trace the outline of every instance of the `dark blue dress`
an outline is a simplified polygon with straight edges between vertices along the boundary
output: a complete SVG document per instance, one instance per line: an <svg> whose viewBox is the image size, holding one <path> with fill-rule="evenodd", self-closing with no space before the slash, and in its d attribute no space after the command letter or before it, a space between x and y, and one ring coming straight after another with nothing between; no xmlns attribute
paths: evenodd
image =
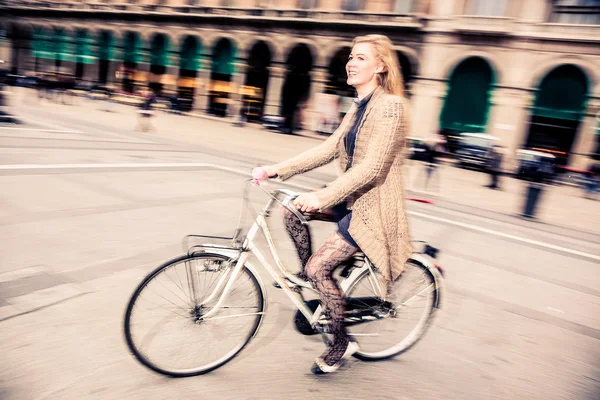
<svg viewBox="0 0 600 400"><path fill-rule="evenodd" d="M344 144L348 159L347 170L351 167L354 154L356 138L360 124L362 120L368 103L372 95L372 93L361 100L355 99L354 101L357 107L356 113L352 127L344 138ZM349 228L352 215L352 211L347 209L347 205L345 202L337 205L332 208L334 214L334 218L338 226L338 231L343 238L354 247L359 248L358 244L354 241L349 232Z"/></svg>

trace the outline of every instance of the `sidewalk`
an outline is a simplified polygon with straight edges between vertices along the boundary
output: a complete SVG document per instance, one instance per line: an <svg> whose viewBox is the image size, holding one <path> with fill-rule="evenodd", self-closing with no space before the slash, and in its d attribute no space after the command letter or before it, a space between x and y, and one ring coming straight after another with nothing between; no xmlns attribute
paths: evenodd
<svg viewBox="0 0 600 400"><path fill-rule="evenodd" d="M274 163L293 156L317 145L328 137L307 131L302 131L295 135L285 135L262 128L257 124L248 124L243 127L234 127L231 120L203 114L178 115L159 112L155 120L157 131L147 138L157 138L173 140L187 146L197 146L203 150L218 154L227 148L227 153L247 156L260 161ZM423 169L421 163L408 159L406 165L405 186L409 196L431 200L441 207L448 206L461 206L465 211L492 212L507 216L517 216L522 213L525 199L526 182L509 177L501 177L501 190L493 190L486 187L490 177L482 172L457 168L446 163L438 169L438 180L434 178L430 191L426 193L422 192ZM548 186L542 195L536 214L538 222L600 235L600 202L583 198L581 189L568 186ZM135 116L130 107L119 105L110 114L102 110L98 101L80 101L76 106L49 105L50 109L73 113L77 107L83 110L78 117L84 120L99 121L121 131L135 125ZM334 179L337 170L330 164L309 173L305 177L320 181ZM13 102L13 110L18 115L20 110Z"/></svg>
<svg viewBox="0 0 600 400"><path fill-rule="evenodd" d="M406 188L415 196L442 202L460 205L475 210L482 210L507 215L518 216L523 212L527 182L506 176L500 179L500 190L494 190L486 187L489 182L489 177L486 173L458 168L451 165L442 165L438 170L439 176L433 179L431 192L422 192L424 175L423 166L418 162L410 160L407 164ZM536 220L539 222L596 234L600 234L600 202L583 198L583 191L577 187L552 185L546 187L542 194L536 210Z"/></svg>

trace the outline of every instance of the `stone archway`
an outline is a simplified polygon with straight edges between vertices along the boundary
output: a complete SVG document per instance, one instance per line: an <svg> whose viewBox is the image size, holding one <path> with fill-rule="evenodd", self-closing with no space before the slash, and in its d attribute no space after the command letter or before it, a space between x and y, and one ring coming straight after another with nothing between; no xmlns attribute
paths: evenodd
<svg viewBox="0 0 600 400"><path fill-rule="evenodd" d="M160 94L163 89L163 74L164 76L170 63L169 57L170 49L170 42L168 36L163 33L156 33L150 40L150 67L148 81L148 85L155 93Z"/></svg>
<svg viewBox="0 0 600 400"><path fill-rule="evenodd" d="M98 75L97 79L100 85L105 85L108 81L108 73L111 59L112 59L115 43L115 39L112 32L107 30L102 30L97 33L97 48L98 70Z"/></svg>
<svg viewBox="0 0 600 400"><path fill-rule="evenodd" d="M86 65L90 65L96 63L96 57L93 53L93 49L95 42L92 35L86 28L77 28L75 31L75 65L74 78L81 81L85 75Z"/></svg>
<svg viewBox="0 0 600 400"><path fill-rule="evenodd" d="M448 81L448 90L440 117L440 127L444 132L456 134L463 132L485 133L491 102L491 94L495 81L494 72L488 62L480 57L469 57L458 64L452 73Z"/></svg>
<svg viewBox="0 0 600 400"><path fill-rule="evenodd" d="M328 78L325 90L325 94L331 94L343 97L355 97L355 89L347 84L347 80L346 65L351 51L351 47L342 47L336 51L335 55L331 59L328 68Z"/></svg>
<svg viewBox="0 0 600 400"><path fill-rule="evenodd" d="M192 109L196 88L196 80L201 61L200 55L202 46L200 39L193 35L187 35L182 39L179 52L179 65L178 94L179 104L182 111L189 111Z"/></svg>
<svg viewBox="0 0 600 400"><path fill-rule="evenodd" d="M250 50L247 61L248 65L243 96L243 107L242 114L250 121L260 121L262 117L264 110L269 78L269 69L272 59L272 54L266 42L260 40L254 44Z"/></svg>
<svg viewBox="0 0 600 400"><path fill-rule="evenodd" d="M138 71L140 64L146 61L146 56L144 42L139 32L133 31L124 32L122 41L119 45L122 56L122 66L119 72L122 82L122 87L125 92L132 93L135 91L136 82L143 79L140 72Z"/></svg>
<svg viewBox="0 0 600 400"><path fill-rule="evenodd" d="M301 114L298 109L301 105L306 103L310 94L311 79L310 74L313 67L313 56L307 44L299 43L290 51L286 61L287 69L281 95L281 103L280 113L284 118L284 132L288 133L292 133L299 124L298 117Z"/></svg>
<svg viewBox="0 0 600 400"><path fill-rule="evenodd" d="M406 97L409 97L411 93L410 88L411 83L414 77L417 73L416 69L410 57L404 52L400 50L397 50L396 53L399 65L401 71L404 88Z"/></svg>
<svg viewBox="0 0 600 400"><path fill-rule="evenodd" d="M533 109L532 109L528 133L524 147L551 152L556 156L558 165L567 165L577 135L581 133L579 128L585 113L587 98L589 91L589 79L579 67L571 64L565 64L556 67L546 74L538 85Z"/></svg>
<svg viewBox="0 0 600 400"><path fill-rule="evenodd" d="M215 43L212 52L211 75L211 85L209 93L209 113L220 116L226 116L232 88L231 82L235 69L235 57L236 49L232 41L226 38L222 38Z"/></svg>
<svg viewBox="0 0 600 400"><path fill-rule="evenodd" d="M28 68L32 68L28 63L30 57L33 57L33 28L29 25L12 23L7 33L7 38L9 38L11 43L10 46L10 58L11 72L15 74L21 72L26 72ZM32 67L35 71L35 66Z"/></svg>

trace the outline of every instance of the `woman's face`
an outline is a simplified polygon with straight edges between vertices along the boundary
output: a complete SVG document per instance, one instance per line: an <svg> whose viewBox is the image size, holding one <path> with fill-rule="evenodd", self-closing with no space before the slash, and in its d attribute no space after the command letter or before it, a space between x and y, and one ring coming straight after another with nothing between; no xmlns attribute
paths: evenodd
<svg viewBox="0 0 600 400"><path fill-rule="evenodd" d="M377 78L377 73L383 72L383 65L376 57L373 46L369 43L358 43L354 45L346 65L347 79L347 84L356 88L368 84Z"/></svg>

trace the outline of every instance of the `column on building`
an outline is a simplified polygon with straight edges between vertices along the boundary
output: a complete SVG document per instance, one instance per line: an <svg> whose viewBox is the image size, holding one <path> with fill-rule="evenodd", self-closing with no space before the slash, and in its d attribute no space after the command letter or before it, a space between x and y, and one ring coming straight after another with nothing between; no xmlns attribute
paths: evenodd
<svg viewBox="0 0 600 400"><path fill-rule="evenodd" d="M13 56L13 52L11 44L11 40L9 40L5 31L0 30L0 58L3 62L1 68L9 70L12 68ZM11 39L16 42L17 46L21 46L21 40L16 38ZM15 57L15 61L17 61L18 55ZM25 50L20 50L19 53L23 52Z"/></svg>
<svg viewBox="0 0 600 400"><path fill-rule="evenodd" d="M233 86L231 94L229 106L227 112L228 116L233 118L237 120L240 116L242 112L243 102L242 87L244 83L248 66L248 65L245 59L238 59L234 65L234 72L232 80Z"/></svg>
<svg viewBox="0 0 600 400"><path fill-rule="evenodd" d="M590 97L587 103L588 104L585 116L581 122L573 147L573 157L570 161L570 165L575 168L584 169L588 169L592 161L591 155L595 153L597 147L598 135L600 135L600 108L600 96Z"/></svg>
<svg viewBox="0 0 600 400"><path fill-rule="evenodd" d="M11 45L7 45L6 54L4 59L5 63L10 64L4 68L15 71L19 73L28 72L27 59L27 53L31 54L31 49L26 48L26 43L25 39L18 38L14 38L16 50ZM33 71L33 64L30 69ZM8 43L8 40L5 41Z"/></svg>
<svg viewBox="0 0 600 400"><path fill-rule="evenodd" d="M96 82L98 81L99 71L99 67L98 60L96 60L96 62L92 64L86 65L83 77L85 81L92 82Z"/></svg>
<svg viewBox="0 0 600 400"><path fill-rule="evenodd" d="M457 12L460 14L463 12L456 9L464 5L464 0L435 0L430 3L430 15L437 17L447 17L452 15Z"/></svg>
<svg viewBox="0 0 600 400"><path fill-rule="evenodd" d="M177 93L178 86L179 70L179 54L176 42L169 45L171 49L169 52L168 59L168 63L166 67L165 89L169 92Z"/></svg>
<svg viewBox="0 0 600 400"><path fill-rule="evenodd" d="M523 89L512 87L504 87L495 89L492 95L490 114L487 127L487 133L491 134L500 138L500 145L505 148L505 156L503 162L503 168L506 170L513 170L516 165L516 152L525 143L530 113L530 109L533 103L533 96L531 92Z"/></svg>
<svg viewBox="0 0 600 400"><path fill-rule="evenodd" d="M23 39L22 47L19 52L18 59L18 64L19 68L23 68L24 71L29 73L34 72L35 68L35 64L36 60L32 51L32 39Z"/></svg>
<svg viewBox="0 0 600 400"><path fill-rule="evenodd" d="M410 136L424 138L437 133L439 126L439 119L445 95L447 90L446 83L443 81L434 79L418 78L413 81L411 90L413 94L411 98L412 106L412 118Z"/></svg>
<svg viewBox="0 0 600 400"><path fill-rule="evenodd" d="M448 90L445 73L448 72L442 70L446 64L446 60L452 55L451 39L443 35L429 34L426 38L420 59L420 74L411 82L411 93L412 119L410 136L423 138L430 136L438 132L439 128L439 122L443 105L444 99Z"/></svg>
<svg viewBox="0 0 600 400"><path fill-rule="evenodd" d="M93 57L90 63L85 65L83 73L82 79L87 82L96 82L99 74L98 69L99 58L98 49L98 33L94 31L87 34L91 36L90 52Z"/></svg>
<svg viewBox="0 0 600 400"><path fill-rule="evenodd" d="M206 112L208 108L209 93L211 69L210 58L209 56L204 56L201 60L201 65L198 71L197 78L196 88L195 92L193 110L199 112Z"/></svg>
<svg viewBox="0 0 600 400"><path fill-rule="evenodd" d="M281 92L283 84L285 71L284 67L275 63L269 67L269 80L266 98L264 115L280 115L280 110Z"/></svg>
<svg viewBox="0 0 600 400"><path fill-rule="evenodd" d="M549 2L546 0L528 0L526 1L518 2L521 9L520 13L519 18L525 22L540 22L545 21L548 14L547 9Z"/></svg>
<svg viewBox="0 0 600 400"><path fill-rule="evenodd" d="M121 61L114 58L110 61L108 68L108 76L107 78L108 82L111 86L118 87L119 87L120 90L120 84L121 80L117 78L117 72L118 72L121 65Z"/></svg>
<svg viewBox="0 0 600 400"><path fill-rule="evenodd" d="M311 75L311 84L308 105L303 116L303 121L305 121L304 128L305 129L316 131L317 130L319 115L318 109L319 105L319 97L325 90L325 86L328 79L328 73L327 68L320 66L315 66L310 73Z"/></svg>

